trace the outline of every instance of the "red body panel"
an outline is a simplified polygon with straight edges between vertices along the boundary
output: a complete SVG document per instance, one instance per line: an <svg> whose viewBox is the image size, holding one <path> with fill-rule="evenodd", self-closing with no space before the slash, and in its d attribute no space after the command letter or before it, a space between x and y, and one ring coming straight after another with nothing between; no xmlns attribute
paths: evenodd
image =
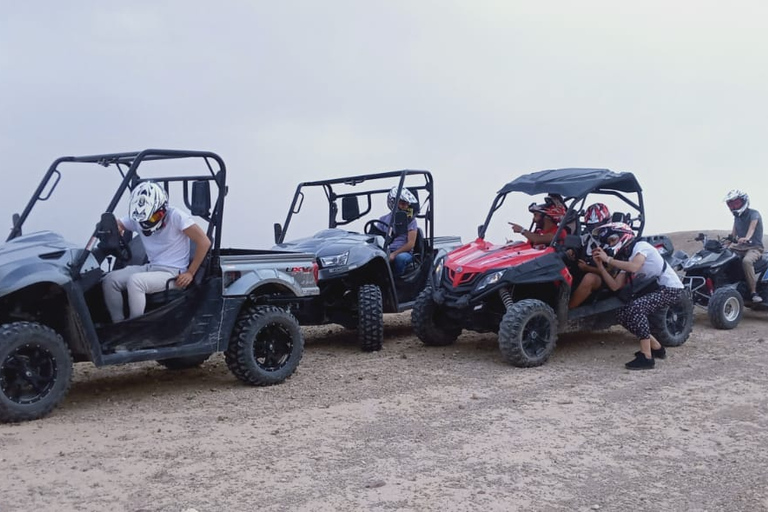
<svg viewBox="0 0 768 512"><path fill-rule="evenodd" d="M521 264L547 254L554 253L555 249L549 246L537 246L533 247L527 242L518 242L502 245L495 245L479 238L474 241L451 252L447 256L444 263L453 286L458 286L470 280L479 273L483 273L493 269L503 269Z"/></svg>

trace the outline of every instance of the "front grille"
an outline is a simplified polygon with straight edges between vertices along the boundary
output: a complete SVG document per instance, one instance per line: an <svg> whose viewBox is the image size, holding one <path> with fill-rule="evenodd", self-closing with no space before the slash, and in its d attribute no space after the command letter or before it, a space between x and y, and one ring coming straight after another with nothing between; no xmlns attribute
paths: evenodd
<svg viewBox="0 0 768 512"><path fill-rule="evenodd" d="M471 290L473 287L477 277L481 274L478 273L470 273L460 274L458 282L454 287L454 280L457 274L456 274L455 270L447 269L447 271L443 273L443 285L453 290Z"/></svg>

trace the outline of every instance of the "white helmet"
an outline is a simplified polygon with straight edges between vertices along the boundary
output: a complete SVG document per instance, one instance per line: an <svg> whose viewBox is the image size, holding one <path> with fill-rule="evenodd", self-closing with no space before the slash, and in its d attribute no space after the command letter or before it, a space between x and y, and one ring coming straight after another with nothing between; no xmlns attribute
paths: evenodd
<svg viewBox="0 0 768 512"><path fill-rule="evenodd" d="M145 236L147 236L159 229L163 225L162 221L165 216L167 207L167 196L163 188L155 182L146 181L138 184L131 193L129 207L129 215L134 221L138 222L142 229Z"/></svg>
<svg viewBox="0 0 768 512"><path fill-rule="evenodd" d="M407 202L409 204L408 213L408 217L411 218L419 209L418 201L412 192L406 188L402 188L399 200ZM390 211L396 207L396 200L398 187L394 186L389 192L387 198L387 205Z"/></svg>
<svg viewBox="0 0 768 512"><path fill-rule="evenodd" d="M749 195L738 189L734 189L729 191L724 200L734 216L740 216L749 206Z"/></svg>

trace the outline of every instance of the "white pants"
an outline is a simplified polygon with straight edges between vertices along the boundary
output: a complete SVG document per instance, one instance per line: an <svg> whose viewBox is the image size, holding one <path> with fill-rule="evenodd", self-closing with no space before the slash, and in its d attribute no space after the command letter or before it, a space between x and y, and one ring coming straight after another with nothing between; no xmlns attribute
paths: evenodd
<svg viewBox="0 0 768 512"><path fill-rule="evenodd" d="M102 284L105 302L113 322L125 320L123 309L123 298L122 291L127 289L129 310L129 318L134 318L143 315L146 304L146 294L165 290L168 280L175 278L182 272L178 269L150 264L129 266L109 273L103 278ZM176 288L175 282L171 282L169 288Z"/></svg>

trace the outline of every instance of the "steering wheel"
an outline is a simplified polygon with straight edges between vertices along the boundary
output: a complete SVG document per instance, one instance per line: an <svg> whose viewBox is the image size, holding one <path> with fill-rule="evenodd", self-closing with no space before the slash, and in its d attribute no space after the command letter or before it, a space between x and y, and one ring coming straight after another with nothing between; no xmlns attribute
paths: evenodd
<svg viewBox="0 0 768 512"><path fill-rule="evenodd" d="M118 262L124 264L130 261L132 257L132 252L124 236L120 235L116 218L110 213L103 213L100 221L97 225L95 236L99 241L99 245L97 249L103 257L110 255L114 256Z"/></svg>
<svg viewBox="0 0 768 512"><path fill-rule="evenodd" d="M365 234L378 235L385 236L391 226L387 223L378 219L372 219L365 223L363 230ZM384 226L383 231L380 226Z"/></svg>

